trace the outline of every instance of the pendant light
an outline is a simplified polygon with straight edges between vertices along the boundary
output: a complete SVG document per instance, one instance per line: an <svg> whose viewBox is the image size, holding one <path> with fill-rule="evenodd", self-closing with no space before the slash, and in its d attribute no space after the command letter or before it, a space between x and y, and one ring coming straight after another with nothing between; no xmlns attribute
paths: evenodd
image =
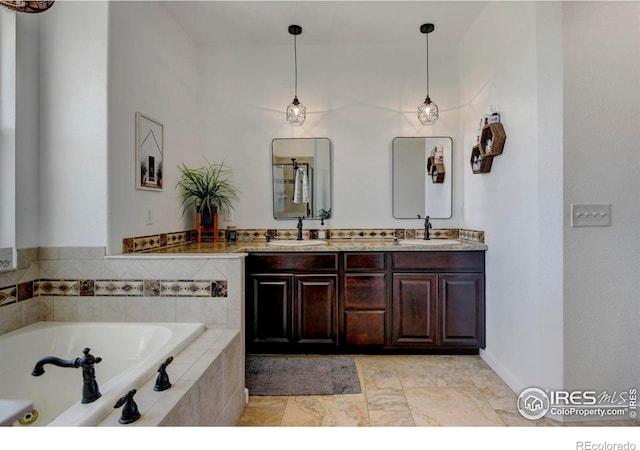
<svg viewBox="0 0 640 450"><path fill-rule="evenodd" d="M429 54L428 37L429 33L433 32L435 28L433 24L428 23L422 25L420 28L420 32L426 35L426 58L427 64L426 77L427 95L425 101L418 106L417 112L420 122L424 125L433 125L439 119L438 106L430 99L429 92Z"/></svg>
<svg viewBox="0 0 640 450"><path fill-rule="evenodd" d="M293 102L287 107L286 118L290 125L294 126L298 126L302 125L306 117L306 107L300 103L297 97L297 54L296 37L301 34L302 28L297 25L290 25L288 29L289 33L294 36L294 52L295 74L295 89Z"/></svg>
<svg viewBox="0 0 640 450"><path fill-rule="evenodd" d="M43 12L49 9L53 5L54 1L38 1L16 0L0 0L0 5L4 6L10 9L18 12L29 13L38 13Z"/></svg>

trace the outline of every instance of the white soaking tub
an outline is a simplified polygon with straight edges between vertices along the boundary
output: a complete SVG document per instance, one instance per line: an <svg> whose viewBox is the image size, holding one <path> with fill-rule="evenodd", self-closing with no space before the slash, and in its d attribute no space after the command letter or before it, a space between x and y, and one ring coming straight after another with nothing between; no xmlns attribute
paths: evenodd
<svg viewBox="0 0 640 450"><path fill-rule="evenodd" d="M0 336L0 399L15 400L31 400L34 405L35 414L29 413L13 425L44 426L94 426L112 410L117 400L132 389L138 389L144 382L157 375L158 367L170 356L175 356L205 330L204 324L178 323L174 324L134 323L40 322ZM52 356L66 360L73 360L83 356L83 348L89 348L91 354L102 359L94 368L101 397L90 403L82 404L83 373L81 368L58 367L50 364L44 366L45 373L37 377L30 375L37 361L45 356Z"/></svg>

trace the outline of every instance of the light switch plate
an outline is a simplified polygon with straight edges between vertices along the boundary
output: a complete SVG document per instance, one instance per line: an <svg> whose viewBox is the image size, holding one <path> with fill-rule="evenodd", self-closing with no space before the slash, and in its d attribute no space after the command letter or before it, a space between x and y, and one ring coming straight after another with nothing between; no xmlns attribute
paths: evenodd
<svg viewBox="0 0 640 450"><path fill-rule="evenodd" d="M571 227L597 226L610 226L611 204L571 204Z"/></svg>

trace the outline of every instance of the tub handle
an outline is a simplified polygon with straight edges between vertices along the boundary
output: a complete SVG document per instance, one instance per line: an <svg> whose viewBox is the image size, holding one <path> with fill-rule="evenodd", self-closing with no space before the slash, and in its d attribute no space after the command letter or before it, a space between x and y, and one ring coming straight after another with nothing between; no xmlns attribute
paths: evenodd
<svg viewBox="0 0 640 450"><path fill-rule="evenodd" d="M118 423L124 424L128 424L137 421L141 416L137 405L133 398L133 397L137 391L136 389L132 389L124 396L119 399L114 406L114 408L118 408L124 405L121 416Z"/></svg>
<svg viewBox="0 0 640 450"><path fill-rule="evenodd" d="M155 391L163 391L169 389L172 385L169 379L169 377L166 371L166 367L174 360L173 356L170 356L165 362L160 365L158 370L158 374L154 388Z"/></svg>

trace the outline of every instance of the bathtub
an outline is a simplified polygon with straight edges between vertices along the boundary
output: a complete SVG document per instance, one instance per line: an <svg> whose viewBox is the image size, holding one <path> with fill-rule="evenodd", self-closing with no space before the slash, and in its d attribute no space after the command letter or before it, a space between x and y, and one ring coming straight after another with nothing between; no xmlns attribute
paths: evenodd
<svg viewBox="0 0 640 450"><path fill-rule="evenodd" d="M157 375L158 368L168 357L176 355L205 330L204 324L174 324L132 323L40 322L0 336L0 399L33 401L36 414L28 414L14 426L94 426L112 410L118 399L132 389L138 389L144 382ZM95 366L95 373L101 395L95 402L85 404L81 403L83 381L81 368L63 368L47 364L43 375L35 377L30 374L39 359L45 356L54 356L64 359L74 359L82 356L82 350L86 347L90 348L91 354L103 360Z"/></svg>

